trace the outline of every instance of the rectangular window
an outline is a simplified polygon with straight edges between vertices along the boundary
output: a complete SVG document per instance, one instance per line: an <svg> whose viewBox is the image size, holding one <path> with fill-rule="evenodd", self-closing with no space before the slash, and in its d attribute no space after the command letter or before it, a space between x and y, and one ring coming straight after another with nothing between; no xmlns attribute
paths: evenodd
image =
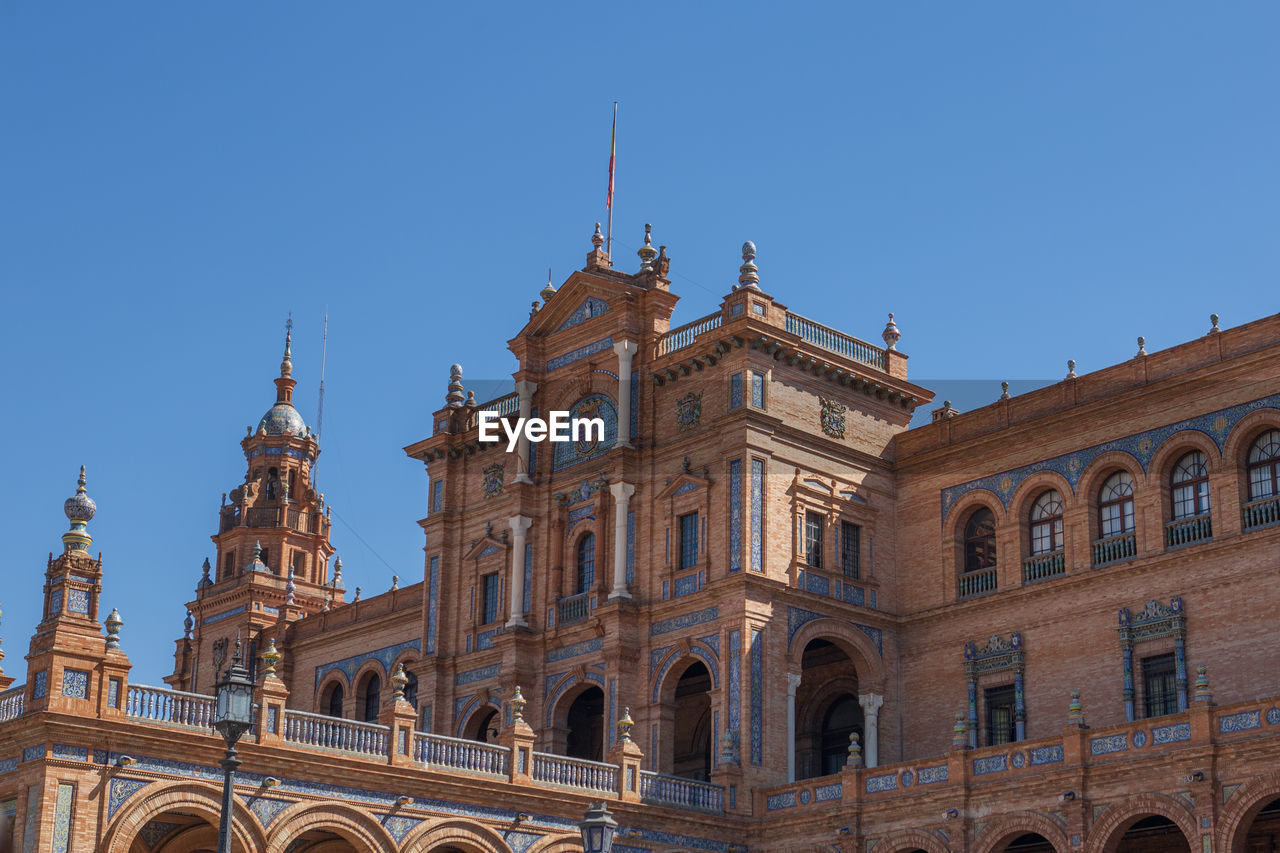
<svg viewBox="0 0 1280 853"><path fill-rule="evenodd" d="M431 501L430 512L437 512L442 509L443 487L443 483L440 479L431 484Z"/></svg>
<svg viewBox="0 0 1280 853"><path fill-rule="evenodd" d="M298 579L302 579L305 577L307 556L305 552L296 549L293 554L293 561L292 565L294 572Z"/></svg>
<svg viewBox="0 0 1280 853"><path fill-rule="evenodd" d="M499 573L491 573L482 577L483 601L483 615L482 624L487 624L497 621L499 617L500 607Z"/></svg>
<svg viewBox="0 0 1280 853"><path fill-rule="evenodd" d="M986 710L987 745L994 746L1013 742L1017 738L1014 718L1015 698L1015 689L1013 685L1004 686L991 688L984 691Z"/></svg>
<svg viewBox="0 0 1280 853"><path fill-rule="evenodd" d="M679 516L680 546L680 569L688 569L697 565L699 553L698 541L699 525L699 514L695 512Z"/></svg>
<svg viewBox="0 0 1280 853"><path fill-rule="evenodd" d="M263 547L260 549L259 560L270 572L275 573L271 566L270 559L270 553L269 548Z"/></svg>
<svg viewBox="0 0 1280 853"><path fill-rule="evenodd" d="M1170 653L1142 659L1141 663L1143 690L1144 711L1147 718L1177 713L1176 667L1174 654Z"/></svg>
<svg viewBox="0 0 1280 853"><path fill-rule="evenodd" d="M743 385L743 377L742 373L736 373L731 376L730 410L742 407L744 398Z"/></svg>
<svg viewBox="0 0 1280 853"><path fill-rule="evenodd" d="M232 579L236 574L235 551L233 550L228 552L224 558L224 563L222 580Z"/></svg>
<svg viewBox="0 0 1280 853"><path fill-rule="evenodd" d="M764 375L758 373L752 372L751 377L751 405L761 409L765 408L764 389Z"/></svg>
<svg viewBox="0 0 1280 853"><path fill-rule="evenodd" d="M841 569L844 576L850 578L860 578L860 526L846 521L841 523L840 540Z"/></svg>
<svg viewBox="0 0 1280 853"><path fill-rule="evenodd" d="M805 534L805 560L807 565L814 568L823 568L824 532L825 518L822 514L815 512L806 512L804 528Z"/></svg>

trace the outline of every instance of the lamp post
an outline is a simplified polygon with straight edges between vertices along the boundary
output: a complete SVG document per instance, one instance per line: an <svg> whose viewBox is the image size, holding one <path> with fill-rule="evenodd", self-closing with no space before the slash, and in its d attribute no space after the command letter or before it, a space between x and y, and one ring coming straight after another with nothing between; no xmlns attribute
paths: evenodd
<svg viewBox="0 0 1280 853"><path fill-rule="evenodd" d="M591 805L579 825L583 844L584 853L611 853L615 834L618 825L603 802L598 802Z"/></svg>
<svg viewBox="0 0 1280 853"><path fill-rule="evenodd" d="M224 781L217 851L221 853L231 853L231 828L234 772L241 763L237 756L235 745L242 735L250 729L253 721L252 708L254 685L242 663L240 643L238 639L235 656L222 681L215 685L216 704L213 727L223 736L226 743L226 754L221 763L224 773Z"/></svg>

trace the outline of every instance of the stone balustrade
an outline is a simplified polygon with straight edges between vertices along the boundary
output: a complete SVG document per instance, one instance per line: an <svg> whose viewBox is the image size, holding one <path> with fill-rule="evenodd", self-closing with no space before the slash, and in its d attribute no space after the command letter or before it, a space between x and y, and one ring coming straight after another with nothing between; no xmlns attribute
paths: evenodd
<svg viewBox="0 0 1280 853"><path fill-rule="evenodd" d="M415 732L413 754L415 760L433 768L441 768L479 774L507 776L511 752L510 748L476 741L420 732Z"/></svg>
<svg viewBox="0 0 1280 853"><path fill-rule="evenodd" d="M533 752L533 781L556 786L600 793L616 794L619 790L619 769L617 765L591 761L546 753Z"/></svg>
<svg viewBox="0 0 1280 853"><path fill-rule="evenodd" d="M372 723L363 723L311 713L287 710L284 714L283 741L291 743L316 748L383 757L387 755L389 727Z"/></svg>
<svg viewBox="0 0 1280 853"><path fill-rule="evenodd" d="M215 705L213 696L142 685L130 684L126 691L125 714L130 718L185 728L211 728L214 719Z"/></svg>

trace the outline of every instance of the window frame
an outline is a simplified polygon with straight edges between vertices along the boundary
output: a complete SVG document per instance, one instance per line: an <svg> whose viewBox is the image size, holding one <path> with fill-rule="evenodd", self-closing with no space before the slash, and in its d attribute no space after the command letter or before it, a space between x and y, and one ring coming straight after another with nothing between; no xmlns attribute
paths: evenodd
<svg viewBox="0 0 1280 853"><path fill-rule="evenodd" d="M1005 745L1017 742L1016 709L1017 705L1016 686L1013 681L983 688L985 746ZM1007 728L1000 734L1007 735L1007 739L997 739L995 711L1007 708ZM1007 702L997 702L993 699L1005 699L1007 696Z"/></svg>
<svg viewBox="0 0 1280 853"><path fill-rule="evenodd" d="M697 568L701 556L699 545L700 523L699 513L697 510L677 516L677 528L679 540L679 549L678 570L682 571ZM688 529L691 524L692 530Z"/></svg>
<svg viewBox="0 0 1280 853"><path fill-rule="evenodd" d="M574 595L583 594L589 591L595 582L595 535L594 531L588 531L579 538L574 550L575 578L575 588Z"/></svg>
<svg viewBox="0 0 1280 853"><path fill-rule="evenodd" d="M1176 668L1176 656L1174 652L1166 652L1159 654L1140 658L1140 669L1143 694L1142 699L1143 718L1148 719L1178 713L1178 696ZM1158 678L1162 683L1158 690L1153 689L1153 681Z"/></svg>
<svg viewBox="0 0 1280 853"><path fill-rule="evenodd" d="M803 557L806 567L820 570L824 570L825 528L827 519L824 513L812 510L806 510L803 519L804 543L804 552Z"/></svg>
<svg viewBox="0 0 1280 853"><path fill-rule="evenodd" d="M984 571L994 568L998 565L998 559L995 512L984 504L975 508L969 515L963 527L962 573L967 574ZM984 555L989 551L990 561L978 565L970 566L971 545L982 543ZM973 533L975 519L984 514L990 517L991 526L989 533L978 535Z"/></svg>
<svg viewBox="0 0 1280 853"><path fill-rule="evenodd" d="M1029 525L1030 555L1034 557L1054 554L1064 550L1064 506L1061 492L1056 488L1048 488L1041 492L1032 503L1028 517ZM1037 517L1037 512L1048 512L1049 508L1042 505L1050 495L1056 497L1057 513ZM1047 528L1047 539L1049 547L1045 548L1037 543L1043 538L1040 530Z"/></svg>
<svg viewBox="0 0 1280 853"><path fill-rule="evenodd" d="M1209 468L1207 456L1202 450L1195 448L1179 455L1172 468L1169 480L1170 486L1171 520L1180 521L1210 515L1212 508L1209 484ZM1189 471L1183 479L1178 479L1186 470L1183 463L1192 457L1198 457L1198 466L1204 473L1192 475ZM1179 506L1189 504L1193 505L1194 511L1186 514ZM1189 490L1189 496L1179 495Z"/></svg>
<svg viewBox="0 0 1280 853"><path fill-rule="evenodd" d="M1249 444L1246 460L1246 488L1247 502L1268 500L1280 496L1280 429L1272 428L1262 432ZM1256 451L1261 453L1263 440L1275 443L1277 449L1273 454L1256 462L1252 460ZM1266 482L1270 491L1265 494L1255 494L1255 485ZM1263 477L1255 479L1255 472L1265 472Z"/></svg>
<svg viewBox="0 0 1280 853"><path fill-rule="evenodd" d="M843 577L851 579L860 579L861 557L861 538L862 525L846 519L840 519L839 537L839 567ZM853 547L848 546L851 537L853 541ZM854 535L848 536L851 530Z"/></svg>
<svg viewBox="0 0 1280 853"><path fill-rule="evenodd" d="M500 572L495 571L486 573L481 575L481 625L493 624L501 619L501 593Z"/></svg>
<svg viewBox="0 0 1280 853"><path fill-rule="evenodd" d="M1134 533L1136 529L1135 498L1136 484L1131 474L1126 469L1119 469L1108 475L1099 488L1098 495L1098 538L1107 538ZM1115 518L1108 518L1108 512L1118 507L1120 529L1107 531L1108 522L1114 522ZM1124 478L1118 485L1123 486L1127 480L1128 494L1117 492L1117 487L1110 484L1118 478ZM1109 492L1120 495L1107 497Z"/></svg>

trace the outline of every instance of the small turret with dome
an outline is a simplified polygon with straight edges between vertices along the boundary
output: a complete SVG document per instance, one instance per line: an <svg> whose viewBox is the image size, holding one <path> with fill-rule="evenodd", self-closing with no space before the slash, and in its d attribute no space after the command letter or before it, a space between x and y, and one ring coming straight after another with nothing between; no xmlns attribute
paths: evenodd
<svg viewBox="0 0 1280 853"><path fill-rule="evenodd" d="M287 331L284 353L280 368L280 375L275 381L277 388L277 401L260 419L256 432L268 435L285 435L302 436L307 435L309 431L301 415L293 405L291 396L297 381L292 379L291 342L291 320Z"/></svg>

